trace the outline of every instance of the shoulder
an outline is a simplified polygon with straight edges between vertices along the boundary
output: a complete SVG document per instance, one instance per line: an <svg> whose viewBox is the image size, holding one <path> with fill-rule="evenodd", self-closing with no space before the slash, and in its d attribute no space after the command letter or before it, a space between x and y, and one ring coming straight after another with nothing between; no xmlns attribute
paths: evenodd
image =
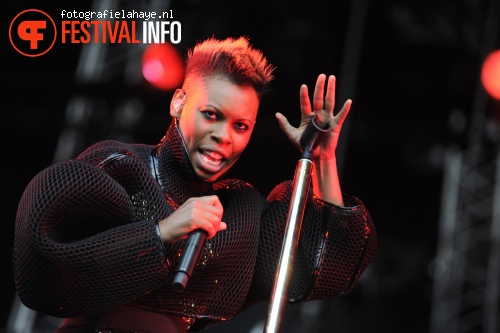
<svg viewBox="0 0 500 333"><path fill-rule="evenodd" d="M217 190L221 190L225 189L230 190L252 190L257 191L251 184L242 180L233 178L229 178L231 179L226 179L219 181L214 184L214 189Z"/></svg>
<svg viewBox="0 0 500 333"><path fill-rule="evenodd" d="M237 207L250 209L260 213L267 205L266 197L261 194L258 190L249 183L239 179L231 179L225 179L214 184L215 193L221 201L223 205L228 204L230 205L227 207Z"/></svg>
<svg viewBox="0 0 500 333"><path fill-rule="evenodd" d="M232 179L226 179L219 181L214 184L214 189L218 195L222 195L227 194L234 199L239 198L244 201L250 200L265 201L265 197L251 184L242 180L238 179L230 178Z"/></svg>
<svg viewBox="0 0 500 333"><path fill-rule="evenodd" d="M126 143L114 140L103 140L92 145L82 152L77 158L79 160L88 162L97 165L101 165L127 157L132 157L137 158L145 163L149 163L149 157L152 151L157 146L151 145Z"/></svg>

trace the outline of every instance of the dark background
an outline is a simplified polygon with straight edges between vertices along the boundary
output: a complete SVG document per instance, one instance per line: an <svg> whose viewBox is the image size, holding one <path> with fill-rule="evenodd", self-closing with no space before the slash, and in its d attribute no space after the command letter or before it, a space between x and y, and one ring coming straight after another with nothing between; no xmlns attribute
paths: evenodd
<svg viewBox="0 0 500 333"><path fill-rule="evenodd" d="M222 0L186 0L169 2L175 19L182 23L182 42L174 46L183 54L198 41L213 35L218 38L247 35L277 68L272 92L264 98L251 143L232 171L233 175L245 179L266 195L279 181L291 178L299 154L279 130L273 113L282 111L295 126L299 119L299 86L304 83L313 88L318 73L335 74L337 78L337 110L348 97L354 100L351 112L344 127L338 153L342 190L362 199L375 221L379 238L379 249L373 262L361 278L353 293L318 305L308 332L428 332L432 307L432 264L436 254L443 176L443 155L450 145L465 148L475 97L484 93L479 84L479 72L486 52L500 47L499 39L485 48L483 41L491 28L484 23L495 1L404 0L354 1L253 1L248 3ZM9 5L3 4L2 49L3 74L1 119L4 126L3 136L3 205L5 209L1 246L3 261L0 327L6 327L15 295L11 259L15 216L17 205L24 189L35 174L53 163L57 142L69 123L64 112L74 96L83 96L94 103L96 112L78 130L82 139L74 154L97 140L115 138L127 141L154 144L160 140L170 120L168 105L173 92L155 90L143 80L128 80L124 72L123 50L133 52L134 45L115 47L117 60L110 68L105 79L97 83L79 82L75 74L82 46L56 43L53 49L42 57L30 58L17 54L8 41L8 25L17 13L28 8L38 8L50 14L58 25L60 10L90 10L94 2L34 1L19 1ZM119 122L122 106L131 100L142 105L138 120L129 123ZM266 307L257 307L233 321L248 328L261 319ZM290 332L302 310L292 306L284 328ZM121 1L125 6L139 10L133 2Z"/></svg>

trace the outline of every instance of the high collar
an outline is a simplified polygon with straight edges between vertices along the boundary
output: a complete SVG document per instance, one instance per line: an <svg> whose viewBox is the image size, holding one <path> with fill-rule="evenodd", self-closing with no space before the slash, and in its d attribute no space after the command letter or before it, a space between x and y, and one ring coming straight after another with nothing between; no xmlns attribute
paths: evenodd
<svg viewBox="0 0 500 333"><path fill-rule="evenodd" d="M209 195L214 193L213 187L214 181L207 181L202 179L196 174L189 157L185 143L175 121L172 121L165 135L162 139L158 146L157 152L159 181L168 197L177 203L181 204L191 197L195 197Z"/></svg>

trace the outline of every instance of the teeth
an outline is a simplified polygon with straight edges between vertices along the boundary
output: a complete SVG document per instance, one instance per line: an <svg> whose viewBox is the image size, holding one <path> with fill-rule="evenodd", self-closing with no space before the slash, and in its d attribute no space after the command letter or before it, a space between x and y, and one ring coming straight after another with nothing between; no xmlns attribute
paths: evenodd
<svg viewBox="0 0 500 333"><path fill-rule="evenodd" d="M223 155L220 154L216 152L212 151L204 151L204 153L208 156L209 156L214 159L219 159L219 160L223 159Z"/></svg>

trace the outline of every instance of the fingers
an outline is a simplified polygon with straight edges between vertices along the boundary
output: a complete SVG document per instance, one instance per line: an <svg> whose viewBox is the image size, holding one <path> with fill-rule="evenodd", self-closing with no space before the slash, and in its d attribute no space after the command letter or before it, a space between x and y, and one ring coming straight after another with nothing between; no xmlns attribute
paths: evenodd
<svg viewBox="0 0 500 333"><path fill-rule="evenodd" d="M336 84L336 80L335 76L331 75L330 75L328 79L327 90L326 94L324 107L326 111L333 115L333 112L335 104L335 96Z"/></svg>
<svg viewBox="0 0 500 333"><path fill-rule="evenodd" d="M285 133L288 138L294 137L293 136L293 132L295 129L289 122L287 118L282 114L278 112L275 115L275 116L278 121L279 126L281 130Z"/></svg>
<svg viewBox="0 0 500 333"><path fill-rule="evenodd" d="M223 207L219 199L216 195L192 198L186 200L187 208L189 211L189 231L201 228L206 231L208 235L207 238L213 238L218 231L225 230L227 227L226 223L221 221L223 214Z"/></svg>
<svg viewBox="0 0 500 333"><path fill-rule="evenodd" d="M299 130L291 125L287 119L284 115L278 112L275 115L279 125L280 129L284 132L286 136L297 148L301 149L300 143L298 141L296 137L299 135L298 132Z"/></svg>
<svg viewBox="0 0 500 333"><path fill-rule="evenodd" d="M285 133L286 131L288 126L290 126L290 125L286 117L282 114L278 112L275 115L275 116L278 121L279 126Z"/></svg>
<svg viewBox="0 0 500 333"><path fill-rule="evenodd" d="M207 233L207 238L213 238L218 231L225 230L227 227L226 223L221 221L223 214L223 207L216 195L210 195L212 196L194 197L189 199L170 215L166 218L158 222L163 242L174 243L181 239L186 238L190 232L196 229L204 229Z"/></svg>
<svg viewBox="0 0 500 333"><path fill-rule="evenodd" d="M317 79L313 99L313 103L314 111L324 110L332 115L333 115L333 112L335 104L336 77L333 75L328 76L328 80L326 88L326 97L324 92L325 88L326 76L325 74L320 74Z"/></svg>
<svg viewBox="0 0 500 333"><path fill-rule="evenodd" d="M200 222L203 224L198 227L205 230L208 234L207 238L209 239L215 236L218 231L225 230L227 227L226 223L222 221L223 211L223 207L217 195L212 195L210 196L200 197L201 201L205 201L205 205L201 206L200 209L202 209L205 214Z"/></svg>
<svg viewBox="0 0 500 333"><path fill-rule="evenodd" d="M209 205L212 205L222 210L223 212L223 207L217 195L212 195L208 196L198 197L197 199L203 202L205 202ZM190 198L193 199L195 198Z"/></svg>
<svg viewBox="0 0 500 333"><path fill-rule="evenodd" d="M342 126L342 125L346 118L350 110L352 104L352 100L350 99L348 99L344 104L342 108L335 117L334 119L335 121L338 125L338 127Z"/></svg>
<svg viewBox="0 0 500 333"><path fill-rule="evenodd" d="M300 89L300 103L301 109L303 114L308 115L314 112L325 111L333 116L335 104L336 81L336 77L333 75L328 76L328 80L326 88L326 97L325 92L326 74L320 74L317 79L313 96L312 109L311 106L307 87L304 83Z"/></svg>
<svg viewBox="0 0 500 333"><path fill-rule="evenodd" d="M317 79L313 96L313 110L316 111L323 110L324 108L324 87L326 79L326 75L324 74L320 74Z"/></svg>
<svg viewBox="0 0 500 333"><path fill-rule="evenodd" d="M323 96L325 88L326 74L320 74L317 79L313 100L314 112L321 118L325 118L321 116L322 111L328 113L330 116L335 117L335 122L340 125L343 123L350 109L353 100L348 99L344 104L342 108L337 115L334 116L334 111L336 99L336 77L333 75L328 76L328 80L326 90L326 95L323 100ZM306 103L301 101L302 105Z"/></svg>
<svg viewBox="0 0 500 333"><path fill-rule="evenodd" d="M303 84L300 88L300 105L301 111L303 115L308 115L312 113L311 106L307 85Z"/></svg>

